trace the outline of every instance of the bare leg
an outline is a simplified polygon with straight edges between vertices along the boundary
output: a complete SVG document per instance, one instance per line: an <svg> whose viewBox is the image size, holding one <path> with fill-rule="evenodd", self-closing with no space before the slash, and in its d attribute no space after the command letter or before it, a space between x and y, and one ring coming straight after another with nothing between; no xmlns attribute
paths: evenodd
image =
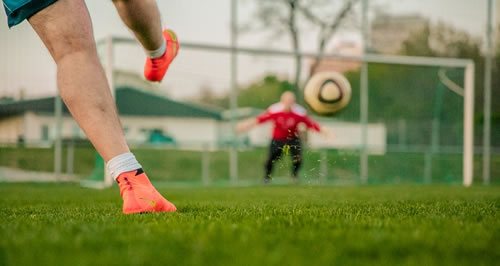
<svg viewBox="0 0 500 266"><path fill-rule="evenodd" d="M138 40L146 50L153 50L157 49L161 46L163 41L161 20L159 11L155 0L112 0L122 20L135 35Z"/></svg>
<svg viewBox="0 0 500 266"><path fill-rule="evenodd" d="M86 134L94 146L106 162L117 155L129 152L106 77L98 58L90 19L87 8L83 0L60 0L39 12L28 20L50 52L57 65L57 82L61 96L75 119Z"/></svg>

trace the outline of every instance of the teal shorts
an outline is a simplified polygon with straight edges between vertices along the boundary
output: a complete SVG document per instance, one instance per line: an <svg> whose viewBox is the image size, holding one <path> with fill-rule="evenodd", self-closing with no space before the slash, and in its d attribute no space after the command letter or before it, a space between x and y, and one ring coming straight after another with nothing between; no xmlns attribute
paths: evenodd
<svg viewBox="0 0 500 266"><path fill-rule="evenodd" d="M16 25L20 23L24 20L29 18L38 12L42 10L58 0L2 0L8 19L8 26L11 27Z"/></svg>

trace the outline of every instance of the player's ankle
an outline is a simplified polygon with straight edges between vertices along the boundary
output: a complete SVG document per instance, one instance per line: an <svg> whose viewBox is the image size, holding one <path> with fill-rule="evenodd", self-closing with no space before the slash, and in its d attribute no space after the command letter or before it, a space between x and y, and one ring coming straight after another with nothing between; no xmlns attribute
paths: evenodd
<svg viewBox="0 0 500 266"><path fill-rule="evenodd" d="M162 57L166 52L167 44L166 40L163 37L162 39L162 43L160 47L154 50L146 50L146 52L147 56L151 59L154 59Z"/></svg>
<svg viewBox="0 0 500 266"><path fill-rule="evenodd" d="M123 173L129 172L141 169L142 172L142 167L138 162L135 157L131 152L127 152L129 153L124 153L116 156L114 157L106 163L106 167L113 178L115 180Z"/></svg>

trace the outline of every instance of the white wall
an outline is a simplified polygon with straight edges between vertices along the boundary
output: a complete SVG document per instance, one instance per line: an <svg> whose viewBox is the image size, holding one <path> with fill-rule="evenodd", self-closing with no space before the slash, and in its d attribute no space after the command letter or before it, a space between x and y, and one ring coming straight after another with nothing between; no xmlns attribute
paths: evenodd
<svg viewBox="0 0 500 266"><path fill-rule="evenodd" d="M171 136L179 145L197 148L207 144L211 147L215 147L218 140L218 121L214 119L191 118L156 117L146 116L142 117L122 116L121 119L122 125L126 132L127 139L130 143L141 144L145 142L149 137L148 130L161 129L165 135ZM0 120L0 141L17 142L18 136L23 135L27 144L45 144L42 140L42 126L48 126L49 130L49 140L46 144L50 143L55 137L55 119L53 115L47 114L37 114L28 112L21 116ZM68 138L75 137L82 138L86 138L84 133L71 116L64 116L62 126L62 138Z"/></svg>
<svg viewBox="0 0 500 266"><path fill-rule="evenodd" d="M36 114L32 112L26 112L25 114L0 120L0 142L17 142L18 138L22 136L27 144L44 144L42 140L42 126L47 125L49 130L48 135L49 142L48 140L45 144L50 143L53 138L54 140L55 132L55 121L53 116L46 114ZM72 136L74 131L81 131L74 120L70 116L65 116L63 122L63 137L68 137ZM79 132L80 137L84 136L83 132Z"/></svg>
<svg viewBox="0 0 500 266"><path fill-rule="evenodd" d="M42 126L48 126L49 131L47 144L48 143L55 139L56 131L56 124L55 117L50 114L39 114L28 112L24 114L25 136L26 143L38 143L42 141ZM76 137L83 138L86 136L71 116L66 115L63 116L62 129L61 133L63 138L67 138Z"/></svg>
<svg viewBox="0 0 500 266"><path fill-rule="evenodd" d="M335 148L352 149L360 148L362 143L361 124L357 123L341 122L322 122L321 125L331 130L335 136L332 142L328 142L323 137L316 133L309 134L309 145L314 148L331 147ZM368 131L367 136L368 152L371 154L383 154L386 152L387 140L386 128L384 124L380 123L370 123L367 127Z"/></svg>
<svg viewBox="0 0 500 266"><path fill-rule="evenodd" d="M161 129L165 135L173 137L176 142L181 145L192 146L200 146L205 143L211 146L216 145L218 137L217 132L218 123L216 119L198 118L185 118L163 117L132 117L122 116L121 119L122 125L126 132L127 140L133 143L143 143L149 137L143 129L151 130L152 129Z"/></svg>
<svg viewBox="0 0 500 266"><path fill-rule="evenodd" d="M333 142L328 142L320 135L316 131L309 130L308 139L308 145L313 148L322 148L327 147L331 148L354 149L358 149L361 145L361 126L359 123L347 122L335 122L337 121L327 122L322 121L321 125L330 129L335 135ZM370 153L377 154L383 154L386 150L386 128L384 124L378 123L368 124L368 145L370 148ZM248 134L248 136L252 145L261 146L265 146L269 144L273 127L272 123L266 123L253 129Z"/></svg>
<svg viewBox="0 0 500 266"><path fill-rule="evenodd" d="M18 115L20 116L16 116L7 118L0 119L0 143L16 143L20 135L21 137L24 133L24 127L23 122L24 120L22 115Z"/></svg>

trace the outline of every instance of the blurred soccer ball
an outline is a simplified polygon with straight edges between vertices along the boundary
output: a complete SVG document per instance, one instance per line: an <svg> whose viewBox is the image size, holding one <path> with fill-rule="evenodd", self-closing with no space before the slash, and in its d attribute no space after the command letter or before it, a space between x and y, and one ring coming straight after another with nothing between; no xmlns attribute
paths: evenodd
<svg viewBox="0 0 500 266"><path fill-rule="evenodd" d="M323 72L313 75L307 83L304 90L304 98L306 102L311 108L315 112L321 115L330 115L339 112L347 106L351 97L351 87L349 82L342 74L335 72Z"/></svg>

